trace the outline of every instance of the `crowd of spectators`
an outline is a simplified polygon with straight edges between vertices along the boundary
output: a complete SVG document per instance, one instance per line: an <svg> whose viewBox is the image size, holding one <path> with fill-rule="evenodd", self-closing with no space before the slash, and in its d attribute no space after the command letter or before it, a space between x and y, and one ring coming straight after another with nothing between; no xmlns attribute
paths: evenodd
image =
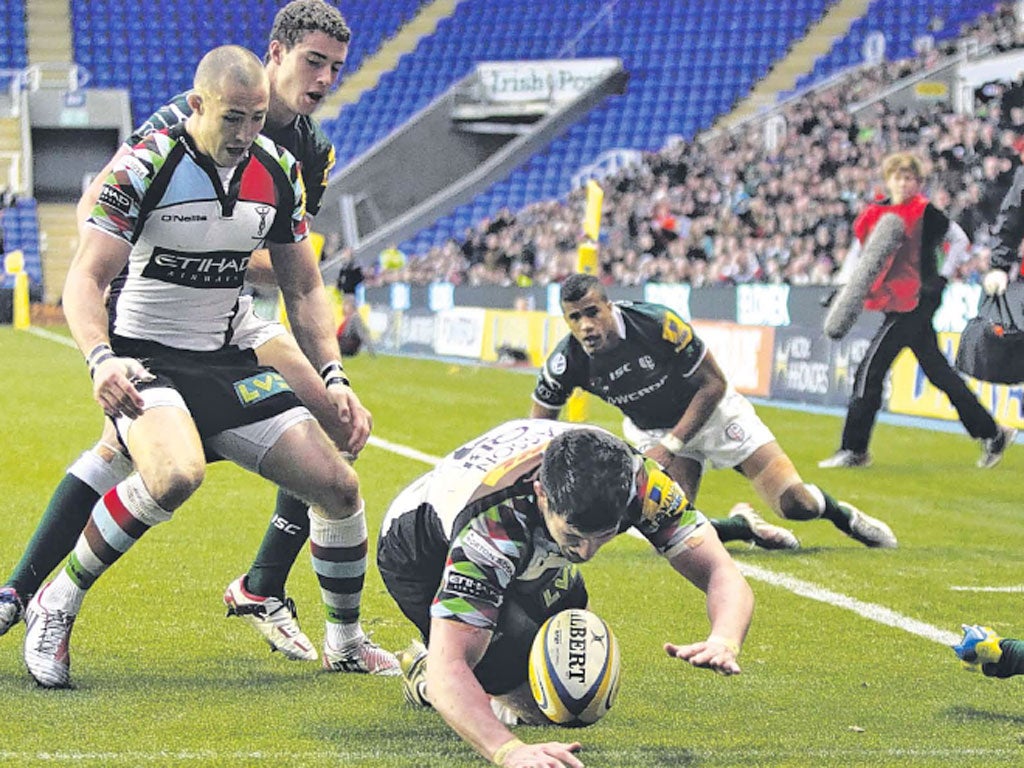
<svg viewBox="0 0 1024 768"><path fill-rule="evenodd" d="M884 156L899 149L917 152L930 167L927 193L936 205L960 222L972 240L973 260L962 268L959 279L977 281L987 268L988 228L1024 150L1024 72L1008 83L990 83L979 89L973 114L957 114L948 103L897 109L880 100L857 110L851 109L890 85L930 66L955 48L925 50L913 59L860 67L851 78L792 100L781 109L785 128L777 143L768 144L762 122L688 142L676 140L602 182L605 192L600 257L602 279L609 284L636 285L651 281L691 283L695 286L757 282L831 284L850 246L850 225L864 204L875 199L883 190L877 170ZM369 285L398 281L420 284L440 280L473 285L524 285L557 282L575 270L586 193L580 188L563 199L538 202L515 212L506 209L427 253L410 255L402 269L372 269L366 276ZM1024 37L1012 4L1005 4L964 30L958 42L969 38L991 52L1023 47Z"/></svg>

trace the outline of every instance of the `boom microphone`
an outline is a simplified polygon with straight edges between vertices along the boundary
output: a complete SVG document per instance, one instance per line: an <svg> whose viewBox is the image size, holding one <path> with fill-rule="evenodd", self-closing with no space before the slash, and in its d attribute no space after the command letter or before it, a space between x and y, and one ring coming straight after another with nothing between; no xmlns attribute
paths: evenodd
<svg viewBox="0 0 1024 768"><path fill-rule="evenodd" d="M864 299L890 256L902 245L906 236L903 219L895 213L886 213L880 217L861 250L859 260L854 266L848 282L840 288L830 306L824 321L824 330L829 339L838 340L845 336L856 322L863 308Z"/></svg>

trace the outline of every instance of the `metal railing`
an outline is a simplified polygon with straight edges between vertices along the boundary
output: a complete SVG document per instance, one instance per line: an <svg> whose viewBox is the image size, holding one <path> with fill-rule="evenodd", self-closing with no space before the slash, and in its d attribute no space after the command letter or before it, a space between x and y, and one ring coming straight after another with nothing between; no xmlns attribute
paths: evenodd
<svg viewBox="0 0 1024 768"><path fill-rule="evenodd" d="M21 96L27 85L28 80L27 69L0 69L0 84L5 84L6 98L0 100L0 104L3 108L0 112L1 117L20 117L22 109L22 100Z"/></svg>
<svg viewBox="0 0 1024 768"><path fill-rule="evenodd" d="M581 40L588 36L592 30L602 23L607 23L610 28L614 21L614 9L620 0L609 0L591 20L581 28L574 38L563 45L554 58L575 57L578 46Z"/></svg>
<svg viewBox="0 0 1024 768"><path fill-rule="evenodd" d="M0 179L7 188L21 194L25 191L22 186L22 153L17 151L0 151ZM6 173L2 170L5 163L7 164Z"/></svg>

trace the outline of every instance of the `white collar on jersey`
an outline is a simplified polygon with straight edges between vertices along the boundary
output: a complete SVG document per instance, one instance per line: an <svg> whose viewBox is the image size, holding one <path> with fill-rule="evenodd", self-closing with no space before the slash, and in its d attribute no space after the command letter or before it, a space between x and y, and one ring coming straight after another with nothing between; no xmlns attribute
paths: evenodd
<svg viewBox="0 0 1024 768"><path fill-rule="evenodd" d="M612 306L612 311L616 324L618 334L621 339L625 339L626 335L624 319L621 309L618 305L614 304Z"/></svg>

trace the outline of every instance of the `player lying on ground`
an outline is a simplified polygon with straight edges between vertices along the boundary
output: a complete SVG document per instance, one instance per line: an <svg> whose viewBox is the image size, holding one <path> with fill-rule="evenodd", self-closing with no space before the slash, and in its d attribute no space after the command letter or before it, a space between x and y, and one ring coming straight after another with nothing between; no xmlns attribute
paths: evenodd
<svg viewBox="0 0 1024 768"><path fill-rule="evenodd" d="M641 533L679 574L703 591L711 631L703 640L685 644L663 643L667 655L729 676L741 672L737 658L751 619L754 596L704 515L691 506L682 491L654 460L642 456L620 439L597 427L546 420L516 420L499 426L445 456L436 468L417 479L396 497L384 519L378 546L378 566L388 591L425 640L400 653L407 700L422 706L433 706L462 738L486 758L505 766L581 766L578 742L525 744L516 739L492 708L492 696L501 710L528 724L546 722L528 691L527 662L531 643L542 621L566 608L587 606L588 594L577 565L591 560L602 546L632 527Z"/></svg>

